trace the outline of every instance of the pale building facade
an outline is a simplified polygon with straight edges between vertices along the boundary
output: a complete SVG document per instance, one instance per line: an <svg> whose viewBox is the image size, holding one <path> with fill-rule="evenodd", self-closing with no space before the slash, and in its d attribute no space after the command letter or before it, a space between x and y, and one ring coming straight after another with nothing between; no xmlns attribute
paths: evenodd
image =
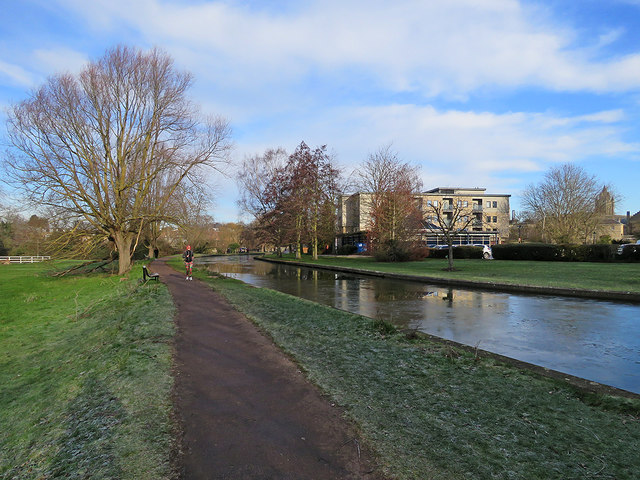
<svg viewBox="0 0 640 480"><path fill-rule="evenodd" d="M510 194L488 194L484 188L439 187L422 193L415 194L414 198L424 220L424 227L420 233L421 240L430 245L444 243L437 228L435 209L439 208L444 216L453 214L455 209L459 209L465 222L469 220L469 224L463 234L459 236L458 243L499 243L509 236L510 210ZM354 245L365 243L370 220L371 193L359 193L341 196L338 205L338 231L337 246L346 245Z"/></svg>
<svg viewBox="0 0 640 480"><path fill-rule="evenodd" d="M479 232L496 234L500 239L505 239L509 235L510 215L510 194L488 194L484 188L461 188L439 187L425 192L417 196L420 208L426 221L433 224L436 220L435 211L440 201L441 210L444 214L451 213L456 209L460 210L464 222L471 220L467 230L471 232Z"/></svg>

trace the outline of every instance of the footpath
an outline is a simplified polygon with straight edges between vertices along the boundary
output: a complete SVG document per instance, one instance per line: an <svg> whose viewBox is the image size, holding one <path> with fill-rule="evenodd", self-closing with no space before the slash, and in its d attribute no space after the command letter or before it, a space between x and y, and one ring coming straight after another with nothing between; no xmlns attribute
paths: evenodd
<svg viewBox="0 0 640 480"><path fill-rule="evenodd" d="M177 308L176 321L174 405L182 432L178 462L182 479L238 479L323 480L352 479L375 480L384 478L375 468L374 457L361 443L354 427L342 416L342 411L305 378L296 365L289 359L243 315L234 309L225 299L198 280L188 281L161 259L152 264L153 271L160 274L160 280L168 286Z"/></svg>

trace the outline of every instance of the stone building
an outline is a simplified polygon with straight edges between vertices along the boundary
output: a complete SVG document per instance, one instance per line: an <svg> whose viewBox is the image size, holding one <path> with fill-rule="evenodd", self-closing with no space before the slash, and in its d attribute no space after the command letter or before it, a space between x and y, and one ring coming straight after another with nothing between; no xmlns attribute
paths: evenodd
<svg viewBox="0 0 640 480"><path fill-rule="evenodd" d="M422 214L424 222L419 238L427 245L442 244L444 240L437 226L435 209L439 208L445 218L456 209L460 209L465 220L470 220L468 227L455 241L460 244L475 243L490 244L499 243L508 237L510 217L510 194L487 194L485 188L438 187L424 192L415 194L414 198ZM368 226L370 221L371 194L359 192L351 195L344 195L339 199L338 210L338 232L336 246L366 244Z"/></svg>
<svg viewBox="0 0 640 480"><path fill-rule="evenodd" d="M497 244L500 240L506 239L509 235L510 215L510 194L487 194L485 188L453 188L439 187L425 192L418 196L421 210L427 223L434 224L436 219L434 213L435 208L437 208L436 202L442 202L443 206L442 211L446 214L448 210L453 212L454 208L462 209L462 217L471 216L471 222L467 230L472 233L493 234Z"/></svg>
<svg viewBox="0 0 640 480"><path fill-rule="evenodd" d="M623 239L625 232L624 216L615 214L615 199L605 186L595 200L595 211L599 216L597 225L595 228L593 241L594 243L603 238L607 238L617 241Z"/></svg>

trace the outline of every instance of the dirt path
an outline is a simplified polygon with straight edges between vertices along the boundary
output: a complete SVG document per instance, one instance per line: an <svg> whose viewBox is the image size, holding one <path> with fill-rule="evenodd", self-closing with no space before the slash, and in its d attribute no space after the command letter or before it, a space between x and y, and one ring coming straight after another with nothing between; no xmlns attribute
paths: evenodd
<svg viewBox="0 0 640 480"><path fill-rule="evenodd" d="M327 397L305 379L296 366L244 316L235 310L222 297L200 281L185 281L184 276L171 269L162 259L153 263L152 270L159 273L161 281L167 284L177 306L176 373L175 399L178 416L183 430L181 467L183 479L315 479L381 479L380 475L373 472L371 456L358 442L358 436L337 407L332 407Z"/></svg>

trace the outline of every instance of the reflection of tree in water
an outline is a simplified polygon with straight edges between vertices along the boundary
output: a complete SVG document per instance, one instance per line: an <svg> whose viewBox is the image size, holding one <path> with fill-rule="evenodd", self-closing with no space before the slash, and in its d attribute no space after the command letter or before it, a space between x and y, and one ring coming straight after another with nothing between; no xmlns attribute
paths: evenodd
<svg viewBox="0 0 640 480"><path fill-rule="evenodd" d="M452 306L454 298L454 292L453 288L450 287L442 298L444 300L448 302L449 306Z"/></svg>
<svg viewBox="0 0 640 480"><path fill-rule="evenodd" d="M585 358L602 358L602 366L615 365L615 381L625 389L636 388L628 382L637 382L637 364L634 355L638 342L628 334L628 319L637 317L637 306L590 300L510 294L492 291L460 289L401 280L395 280L318 270L312 285L294 277L299 267L279 266L268 262L246 262L245 281L302 297L357 314L392 322L401 329L406 327L475 346L481 338L482 348L555 369L561 361L587 378L599 379L600 364L585 362ZM304 268L299 275L313 280L313 274ZM268 279L261 277L263 271L268 273ZM616 356L608 355L615 350Z"/></svg>

